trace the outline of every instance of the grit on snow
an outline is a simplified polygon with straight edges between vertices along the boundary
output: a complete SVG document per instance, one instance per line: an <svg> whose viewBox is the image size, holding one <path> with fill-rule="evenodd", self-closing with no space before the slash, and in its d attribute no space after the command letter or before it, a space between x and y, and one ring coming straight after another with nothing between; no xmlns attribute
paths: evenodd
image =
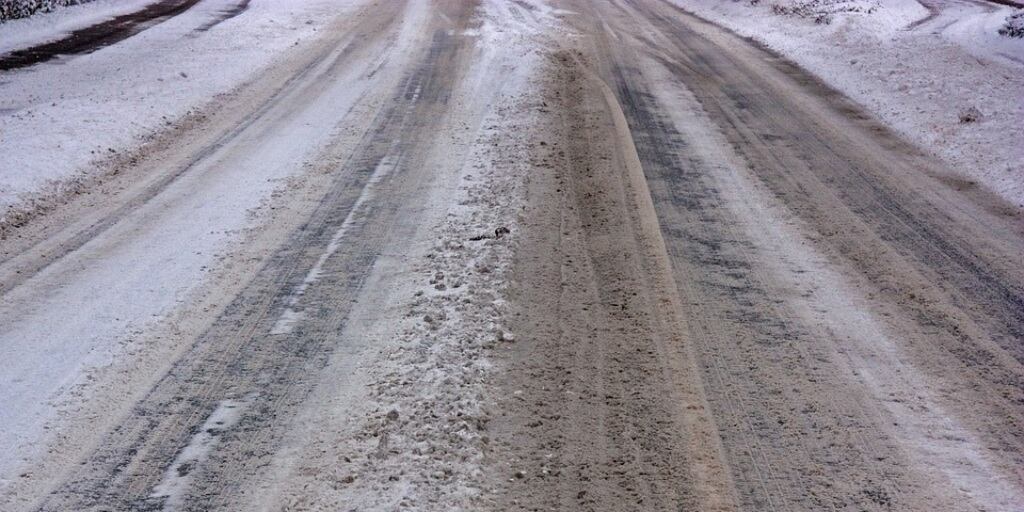
<svg viewBox="0 0 1024 512"><path fill-rule="evenodd" d="M196 31L236 2L210 1L107 48L3 74L0 84L0 201L8 221L23 206L46 208L107 174L116 174L167 134L207 116L240 85L252 82L286 50L315 37L325 21L345 14L353 5L327 1L302 3L254 2L246 13L205 31ZM36 448L31 441L52 417L53 408L33 392L48 398L79 386L93 368L118 359L129 340L182 303L248 228L272 194L278 194L303 167L295 163L311 157L336 122L336 112L344 112L354 100L355 88L343 83L322 97L337 111L287 108L287 114L296 120L287 130L292 136L285 148L267 147L246 152L250 160L225 171L203 175L202 194L187 193L170 199L158 215L176 217L161 229L144 230L144 242L129 245L119 256L84 256L90 263L101 259L105 265L93 265L74 283L62 275L52 276L52 288L27 309L14 309L17 293L6 294L2 310L5 340L0 349L6 359L0 439L10 450L0 463L1 472ZM97 20L88 9L107 9L118 2L98 2L10 23L12 27L51 26L49 20L67 20L74 11L91 19L54 23L49 38ZM59 323L42 313L49 304L63 310ZM273 110L249 125L259 128L261 122L281 122ZM96 192L102 197L111 193L105 182ZM174 141L182 147L189 145L184 138ZM110 9L103 17L121 14ZM187 218L170 212L187 212Z"/></svg>

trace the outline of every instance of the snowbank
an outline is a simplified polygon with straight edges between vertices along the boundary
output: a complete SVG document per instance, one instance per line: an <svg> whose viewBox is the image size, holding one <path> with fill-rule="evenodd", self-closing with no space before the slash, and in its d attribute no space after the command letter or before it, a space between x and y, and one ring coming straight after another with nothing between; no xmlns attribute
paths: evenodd
<svg viewBox="0 0 1024 512"><path fill-rule="evenodd" d="M1024 38L1024 12L1013 14L1007 17L1003 26L998 31L1000 35L1017 38Z"/></svg>

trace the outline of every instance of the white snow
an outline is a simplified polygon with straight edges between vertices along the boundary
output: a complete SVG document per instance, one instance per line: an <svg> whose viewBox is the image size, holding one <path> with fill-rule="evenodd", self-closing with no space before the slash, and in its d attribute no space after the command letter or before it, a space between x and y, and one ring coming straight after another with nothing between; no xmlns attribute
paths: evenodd
<svg viewBox="0 0 1024 512"><path fill-rule="evenodd" d="M65 57L26 68L0 73L0 190L0 219L6 209L27 207L29 199L66 188L68 184L98 172L94 164L104 157L136 147L153 133L258 75L281 51L315 36L325 20L340 12L338 1L320 0L301 2L253 1L246 11L201 33L195 30L216 18L219 12L236 4L229 0L207 0L183 13L113 45L88 54ZM36 24L41 27L40 37L52 37L55 26L77 26L102 18L114 11L110 2L100 1L20 21L16 28L3 25L3 46L16 46L18 41L26 41ZM119 6L144 2L111 2Z"/></svg>
<svg viewBox="0 0 1024 512"><path fill-rule="evenodd" d="M955 42L980 59L994 59L1010 65L1024 66L1024 39L1007 37L999 34L999 29L1003 27L1009 14L1023 11L1013 9L991 7L987 9L980 9L975 3L939 2L942 6L932 21L921 25L920 30L937 33L947 40Z"/></svg>
<svg viewBox="0 0 1024 512"><path fill-rule="evenodd" d="M757 3L716 0L673 0L679 7L752 38L791 59L865 107L916 144L940 157L957 173L982 184L1013 203L1024 207L1024 95L1024 40L999 36L997 30L1015 9L984 2L957 0L886 1L852 0L841 3L862 8L860 12L838 12L831 15L831 23L821 24L808 17L773 14L772 5L804 3L808 0L776 0ZM959 113L975 106L983 114L979 122L960 124Z"/></svg>
<svg viewBox="0 0 1024 512"><path fill-rule="evenodd" d="M508 282L531 163L520 157L529 140L544 137L532 130L520 137L504 136L534 125L542 56L522 41L540 28L499 12L509 6L502 0L485 2L482 26L474 34L479 52L454 98L472 98L456 102L433 128L451 142L432 147L422 162L436 169L437 177L423 187L415 235L395 247L385 246L366 282L341 334L346 348L335 353L294 425L273 465L271 483L253 493L251 510L303 509L313 502L327 509L364 510L419 509L473 510L472 501L478 495L481 458L488 440L481 428L491 417L481 391L492 369L487 352L497 344L513 341L502 328L508 314L508 304L500 298ZM497 227L507 227L511 233L499 239L494 233Z"/></svg>
<svg viewBox="0 0 1024 512"><path fill-rule="evenodd" d="M137 11L157 0L95 0L94 2L58 8L49 13L39 13L27 18L12 20L0 24L0 54L56 40L75 30L87 27L115 17Z"/></svg>
<svg viewBox="0 0 1024 512"><path fill-rule="evenodd" d="M356 80L367 70L355 65L315 93L300 87L288 90L232 139L223 143L135 212L10 292L0 302L0 359L7 361L0 376L0 447L0 496L21 466L39 457L47 441L46 432L58 418L58 401L91 377L90 372L132 356L134 337L185 306L182 302L203 285L210 269L225 265L220 259L257 220L250 213L296 176L332 137L339 118L346 115L372 80ZM45 65L0 77L0 103L21 105L19 114L0 116L0 183L28 191L49 179L65 178L77 172L95 144L128 147L162 121L159 112L173 117L260 71L279 52L300 38L312 36L315 25L305 25L307 17L322 21L351 12L356 3L316 2L297 4L255 1L248 12L195 37L190 28L209 20L202 10L170 20L117 45L55 65ZM339 48L309 72L314 81L326 70ZM265 143L264 132L287 134ZM183 69L190 78L173 78Z"/></svg>

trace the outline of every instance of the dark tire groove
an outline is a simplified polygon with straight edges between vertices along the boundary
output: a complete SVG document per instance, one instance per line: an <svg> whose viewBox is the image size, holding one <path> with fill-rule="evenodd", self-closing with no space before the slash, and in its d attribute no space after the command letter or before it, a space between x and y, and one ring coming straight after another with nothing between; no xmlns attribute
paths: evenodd
<svg viewBox="0 0 1024 512"><path fill-rule="evenodd" d="M30 66L51 60L59 56L82 54L89 53L124 40L182 13L196 4L200 0L162 0L133 13L125 14L95 25L74 31L62 39L11 52L0 57L0 71L7 71Z"/></svg>

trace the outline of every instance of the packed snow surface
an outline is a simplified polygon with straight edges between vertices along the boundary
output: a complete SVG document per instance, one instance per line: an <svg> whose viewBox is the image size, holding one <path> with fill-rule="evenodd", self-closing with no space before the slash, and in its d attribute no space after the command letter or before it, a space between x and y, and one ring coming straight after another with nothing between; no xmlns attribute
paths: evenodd
<svg viewBox="0 0 1024 512"><path fill-rule="evenodd" d="M65 7L89 2L94 0L0 0L0 22L16 19L22 19L41 12L50 12Z"/></svg>
<svg viewBox="0 0 1024 512"><path fill-rule="evenodd" d="M132 243L92 242L73 252L81 265L73 278L51 268L32 277L40 292L27 285L5 295L0 307L0 355L8 362L0 378L0 445L10 447L0 459L0 491L10 484L17 465L38 454L47 423L57 418L57 396L74 396L82 382L90 381L95 368L111 365L137 350L131 340L167 318L193 296L230 247L251 227L262 204L302 169L355 98L358 88L348 83L321 92L319 105L288 105L268 111L247 126L266 131L265 123L289 137L244 151L247 139L222 147L214 160L195 163L196 172L183 175L143 208L144 213L111 226L106 235ZM68 188L102 169L92 163L142 147L153 134L256 77L287 49L312 39L325 21L346 14L357 2L312 1L296 4L255 0L248 10L205 31L196 31L235 2L209 1L100 51L0 74L0 207L20 206L18 200ZM62 311L57 321L46 311Z"/></svg>
<svg viewBox="0 0 1024 512"><path fill-rule="evenodd" d="M94 0L89 2L58 8L51 11L38 13L29 17L9 20L0 24L0 32L3 36L0 40L0 53L5 53L58 39L73 31L99 23L115 17L137 11L154 2L156 0Z"/></svg>
<svg viewBox="0 0 1024 512"><path fill-rule="evenodd" d="M338 10L338 3L325 0L302 2L253 1L243 13L205 30L200 30L238 3L230 0L209 0L118 43L87 54L64 57L22 69L4 72L0 81L0 155L0 221L20 210L30 209L50 197L73 190L77 184L95 175L105 160L145 143L151 135L209 104L214 99L258 75L282 51L314 37L323 21ZM98 1L4 24L0 52L21 48L60 37L63 33L140 8L152 0Z"/></svg>
<svg viewBox="0 0 1024 512"><path fill-rule="evenodd" d="M1001 36L999 30L1017 9L992 3L951 0L891 1L863 0L776 0L767 1L673 0L678 6L756 40L792 60L864 106L908 138L943 159L966 180L981 184L1017 205L1024 206L1024 108L1024 40Z"/></svg>

